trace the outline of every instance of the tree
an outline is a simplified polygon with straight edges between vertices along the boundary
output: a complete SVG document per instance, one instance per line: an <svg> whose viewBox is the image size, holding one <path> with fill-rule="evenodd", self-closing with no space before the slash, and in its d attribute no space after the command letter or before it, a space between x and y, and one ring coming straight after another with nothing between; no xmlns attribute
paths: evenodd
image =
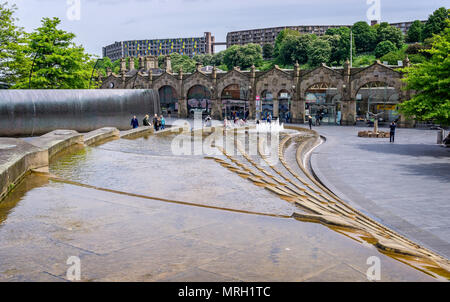
<svg viewBox="0 0 450 302"><path fill-rule="evenodd" d="M293 54L293 62L296 61L300 64L304 64L308 62L311 45L312 42L317 39L317 36L313 34L305 34L298 37L295 51Z"/></svg>
<svg viewBox="0 0 450 302"><path fill-rule="evenodd" d="M173 53L171 54L170 54L172 69L177 72L179 71L180 67L182 67L184 73L185 72L194 72L195 70L196 65L196 61L188 56L186 55L182 55L178 53ZM205 64L203 65L207 65L209 64Z"/></svg>
<svg viewBox="0 0 450 302"><path fill-rule="evenodd" d="M330 61L332 49L331 45L329 41L325 39L320 38L313 41L312 41L309 48L308 53L309 64L313 67L315 67L321 64L322 63L326 63Z"/></svg>
<svg viewBox="0 0 450 302"><path fill-rule="evenodd" d="M361 21L355 23L352 28L353 36L355 41L356 51L357 53L370 52L374 50L377 44L377 35L375 29L367 24L367 22Z"/></svg>
<svg viewBox="0 0 450 302"><path fill-rule="evenodd" d="M406 73L404 79L407 86L406 88L417 92L411 99L403 102L400 106L400 110L407 116L416 118L418 120L428 121L430 120L443 125L450 125L450 26L450 22L447 20L447 26L442 34L435 36L434 42L431 49L426 51L431 54L431 59L419 64L405 69Z"/></svg>
<svg viewBox="0 0 450 302"><path fill-rule="evenodd" d="M390 41L381 41L377 46L375 50L375 54L376 58L380 58L390 52L397 50L396 46Z"/></svg>
<svg viewBox="0 0 450 302"><path fill-rule="evenodd" d="M446 27L448 23L446 23L449 18L449 13L450 11L443 7L442 7L438 9L431 15L430 15L427 21L424 26L423 31L423 39L431 38L434 34L438 34L442 32Z"/></svg>
<svg viewBox="0 0 450 302"><path fill-rule="evenodd" d="M43 18L41 27L37 28L34 32L30 34L27 43L28 50L30 57L35 58L32 70L31 87L42 89L79 89L88 88L92 70L94 63L90 55L86 54L82 46L75 45L73 41L76 35L57 28L61 21L57 18ZM28 77L19 79L14 88L28 88Z"/></svg>
<svg viewBox="0 0 450 302"><path fill-rule="evenodd" d="M269 44L264 44L262 48L263 56L263 57L265 60L272 59L273 57L274 48L272 44L268 43Z"/></svg>
<svg viewBox="0 0 450 302"><path fill-rule="evenodd" d="M380 24L375 26L377 34L377 45L381 42L385 41L389 41L393 43L398 49L402 48L404 42L404 38L403 34L401 30L388 24L387 22L384 22Z"/></svg>
<svg viewBox="0 0 450 302"><path fill-rule="evenodd" d="M327 34L324 36L330 43L332 47L332 51L330 60L331 61L327 63L333 64L334 63L338 65L342 63L347 59L349 59L350 55L350 29L346 27L341 27L339 28L334 28L327 30ZM354 48L355 49L354 41L352 41L353 46L352 48L353 56L355 56Z"/></svg>
<svg viewBox="0 0 450 302"><path fill-rule="evenodd" d="M293 64L294 61L295 63L295 55L299 39L299 37L292 35L287 35L283 40L281 44L279 49L279 53L277 58L277 62L284 65L288 65Z"/></svg>
<svg viewBox="0 0 450 302"><path fill-rule="evenodd" d="M253 65L258 66L263 63L262 52L261 46L256 44L249 44L241 46L234 45L227 49L224 54L223 62L227 67L230 71L233 67L238 66L243 69L248 68Z"/></svg>
<svg viewBox="0 0 450 302"><path fill-rule="evenodd" d="M14 23L18 20L14 16L17 7L13 4L10 8L7 1L3 3L0 3L0 81L4 82L10 85L14 85L18 80L19 78L24 77L29 69L30 63L31 61L27 55L26 48L26 33Z"/></svg>
<svg viewBox="0 0 450 302"><path fill-rule="evenodd" d="M279 55L279 52L284 39L288 36L300 36L300 33L297 31L290 29L285 29L280 31L275 40L273 55L276 59Z"/></svg>
<svg viewBox="0 0 450 302"><path fill-rule="evenodd" d="M422 40L422 34L424 25L419 20L415 20L417 21L414 21L408 30L406 38L406 42L411 43L417 42L421 42Z"/></svg>

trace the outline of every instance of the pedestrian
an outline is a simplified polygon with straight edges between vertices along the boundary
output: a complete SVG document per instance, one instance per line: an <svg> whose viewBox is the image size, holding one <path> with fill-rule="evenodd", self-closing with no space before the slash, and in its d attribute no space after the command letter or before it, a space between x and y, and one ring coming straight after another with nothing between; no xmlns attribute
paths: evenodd
<svg viewBox="0 0 450 302"><path fill-rule="evenodd" d="M159 130L158 120L158 116L159 115L155 114L153 120L152 119L154 130L157 131Z"/></svg>
<svg viewBox="0 0 450 302"><path fill-rule="evenodd" d="M137 116L133 116L132 120L131 118L131 122L130 125L134 128L132 129L139 127L139 123L136 117Z"/></svg>
<svg viewBox="0 0 450 302"><path fill-rule="evenodd" d="M162 114L160 117L161 126L161 130L165 129L165 120Z"/></svg>
<svg viewBox="0 0 450 302"><path fill-rule="evenodd" d="M149 119L149 115L145 115L144 119L143 120L143 126L151 126Z"/></svg>
<svg viewBox="0 0 450 302"><path fill-rule="evenodd" d="M312 117L310 114L308 117L308 122L310 130L312 130L312 126L313 120L312 122Z"/></svg>
<svg viewBox="0 0 450 302"><path fill-rule="evenodd" d="M267 118L267 121L270 125L272 117L270 113Z"/></svg>
<svg viewBox="0 0 450 302"><path fill-rule="evenodd" d="M390 142L394 142L395 136L395 131L397 126L394 120L390 125L389 128L390 126Z"/></svg>

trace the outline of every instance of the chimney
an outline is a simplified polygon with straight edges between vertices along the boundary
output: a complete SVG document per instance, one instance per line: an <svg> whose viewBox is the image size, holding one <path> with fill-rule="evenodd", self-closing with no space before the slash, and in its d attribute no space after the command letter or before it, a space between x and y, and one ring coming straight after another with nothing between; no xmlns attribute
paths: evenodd
<svg viewBox="0 0 450 302"><path fill-rule="evenodd" d="M135 69L134 61L134 57L129 57L129 70L131 71Z"/></svg>

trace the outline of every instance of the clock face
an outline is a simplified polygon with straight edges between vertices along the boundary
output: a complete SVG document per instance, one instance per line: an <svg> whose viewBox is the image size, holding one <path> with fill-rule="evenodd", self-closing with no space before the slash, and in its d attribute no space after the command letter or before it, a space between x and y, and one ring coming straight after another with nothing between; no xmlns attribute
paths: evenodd
<svg viewBox="0 0 450 302"><path fill-rule="evenodd" d="M112 82L109 83L109 88L114 88L114 83Z"/></svg>

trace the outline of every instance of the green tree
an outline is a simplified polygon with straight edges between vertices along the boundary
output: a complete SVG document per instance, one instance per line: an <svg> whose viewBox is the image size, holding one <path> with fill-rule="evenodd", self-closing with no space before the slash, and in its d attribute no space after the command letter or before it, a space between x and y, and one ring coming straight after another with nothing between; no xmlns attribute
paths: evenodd
<svg viewBox="0 0 450 302"><path fill-rule="evenodd" d="M294 63L296 59L296 51L298 46L299 38L298 36L291 35L287 35L283 40L281 44L279 49L279 53L277 58L277 62L283 65L290 65Z"/></svg>
<svg viewBox="0 0 450 302"><path fill-rule="evenodd" d="M248 68L253 65L258 66L263 63L262 52L261 46L256 44L248 44L242 46L234 45L227 49L224 54L223 62L227 67L230 71L233 67L238 66L243 69Z"/></svg>
<svg viewBox="0 0 450 302"><path fill-rule="evenodd" d="M431 55L431 59L424 62L405 69L406 73L404 80L407 86L406 88L417 92L411 99L400 104L400 109L406 116L413 117L418 120L428 121L429 120L445 125L450 125L450 59L449 55L450 51L450 22L447 20L447 26L442 34L435 37L432 49L427 50Z"/></svg>
<svg viewBox="0 0 450 302"><path fill-rule="evenodd" d="M414 21L408 30L407 35L405 40L409 43L420 42L423 40L422 37L423 30L424 26L423 23L418 20L417 20L415 21Z"/></svg>
<svg viewBox="0 0 450 302"><path fill-rule="evenodd" d="M308 62L309 56L310 51L312 42L316 40L317 36L313 34L305 34L298 37L295 51L293 55L293 62L297 61L300 64L304 64Z"/></svg>
<svg viewBox="0 0 450 302"><path fill-rule="evenodd" d="M272 59L273 57L274 48L272 44L268 43L269 44L264 44L262 48L263 56L264 59L267 60Z"/></svg>
<svg viewBox="0 0 450 302"><path fill-rule="evenodd" d="M76 35L57 28L60 23L59 18L43 18L41 27L37 28L34 32L30 34L28 42L28 49L29 55L35 59L32 70L31 87L42 89L79 89L88 88L92 69L95 64L90 55L86 54L83 47L76 45L73 41ZM14 88L28 88L28 77L19 79Z"/></svg>
<svg viewBox="0 0 450 302"><path fill-rule="evenodd" d="M370 52L374 50L377 44L377 34L374 28L368 25L367 22L359 21L352 26L352 30L356 48L356 53Z"/></svg>
<svg viewBox="0 0 450 302"><path fill-rule="evenodd" d="M186 55L182 55L178 53L173 53L170 55L172 68L175 72L178 72L181 66L183 70L183 72L194 72L195 70L196 65L196 61L188 56Z"/></svg>
<svg viewBox="0 0 450 302"><path fill-rule="evenodd" d="M431 15L430 15L423 29L423 39L431 38L434 34L438 34L442 32L446 27L448 23L446 23L449 18L449 14L450 10L448 10L444 7L442 7L438 9Z"/></svg>
<svg viewBox="0 0 450 302"><path fill-rule="evenodd" d="M375 26L377 34L377 45L381 42L385 41L389 41L393 43L398 49L402 48L404 41L404 37L402 31L398 28L394 27L390 25L386 22L384 22L380 24L376 26Z"/></svg>
<svg viewBox="0 0 450 302"><path fill-rule="evenodd" d="M396 46L390 41L381 41L377 46L374 53L375 53L376 58L380 58L387 54L387 53L397 50Z"/></svg>
<svg viewBox="0 0 450 302"><path fill-rule="evenodd" d="M279 55L280 49L284 39L288 36L300 36L300 33L297 31L290 29L285 29L280 31L275 40L273 55L276 59Z"/></svg>
<svg viewBox="0 0 450 302"><path fill-rule="evenodd" d="M332 48L330 43L327 39L323 39L319 38L321 39L316 39L312 41L309 48L308 53L309 64L313 67L319 66L322 63L326 63L330 61L331 57Z"/></svg>
<svg viewBox="0 0 450 302"><path fill-rule="evenodd" d="M350 57L350 29L346 27L342 27L338 28L334 28L327 30L327 34L324 36L330 43L332 47L332 52L330 60L328 63L332 64L341 65L344 61ZM354 41L352 41L353 46L352 48L353 56L355 56L355 48Z"/></svg>
<svg viewBox="0 0 450 302"><path fill-rule="evenodd" d="M9 6L7 1L3 3L0 3L0 81L4 82L10 85L14 85L20 78L25 77L29 69L30 63L31 62L27 53L27 49L26 40L27 36L23 29L19 27L15 24L18 19L14 15L17 9L16 5Z"/></svg>

